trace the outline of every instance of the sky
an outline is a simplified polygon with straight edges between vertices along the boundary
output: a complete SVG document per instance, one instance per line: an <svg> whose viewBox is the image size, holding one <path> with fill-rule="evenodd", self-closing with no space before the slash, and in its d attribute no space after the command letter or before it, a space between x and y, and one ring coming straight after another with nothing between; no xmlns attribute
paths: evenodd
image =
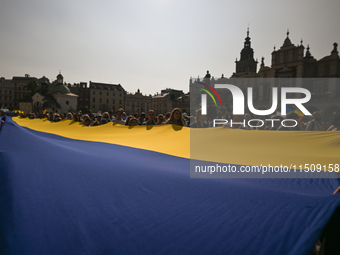
<svg viewBox="0 0 340 255"><path fill-rule="evenodd" d="M293 44L300 44L301 38L305 47L309 44L312 55L318 60L332 52L334 42L340 43L339 22L340 0L288 0L280 1L260 0L256 1L248 0L229 1L225 0L61 0L0 0L0 76L10 80L13 76L22 76L26 74L39 78L44 76L54 81L60 70L66 83L95 82L121 84L127 92L136 92L139 88L143 94L154 94L166 88L173 88L188 92L190 77L203 77L208 69L216 79L222 76L230 77L235 70L235 60L240 58L240 52L243 46L248 26L255 58L259 60L258 69L263 56L265 65L270 66L273 47L281 47L289 28L289 37Z"/></svg>

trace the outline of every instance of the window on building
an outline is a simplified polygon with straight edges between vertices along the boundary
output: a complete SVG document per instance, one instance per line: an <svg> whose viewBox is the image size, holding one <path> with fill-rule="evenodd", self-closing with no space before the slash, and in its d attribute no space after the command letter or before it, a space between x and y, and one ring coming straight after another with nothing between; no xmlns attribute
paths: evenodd
<svg viewBox="0 0 340 255"><path fill-rule="evenodd" d="M106 103L108 104L109 103L109 99L106 99Z"/></svg>
<svg viewBox="0 0 340 255"><path fill-rule="evenodd" d="M109 96L109 92L107 92L106 95Z"/></svg>
<svg viewBox="0 0 340 255"><path fill-rule="evenodd" d="M115 104L115 99L113 99L113 104Z"/></svg>
<svg viewBox="0 0 340 255"><path fill-rule="evenodd" d="M93 95L95 95L95 91L93 91Z"/></svg>
<svg viewBox="0 0 340 255"><path fill-rule="evenodd" d="M115 92L113 92L113 96L115 96Z"/></svg>
<svg viewBox="0 0 340 255"><path fill-rule="evenodd" d="M67 99L66 104L67 105L69 105L69 101Z"/></svg>
<svg viewBox="0 0 340 255"><path fill-rule="evenodd" d="M119 96L121 97L122 95L120 92Z"/></svg>
<svg viewBox="0 0 340 255"><path fill-rule="evenodd" d="M120 99L119 104L122 104L122 100L121 101Z"/></svg>
<svg viewBox="0 0 340 255"><path fill-rule="evenodd" d="M99 102L100 103L102 103L102 99L100 97Z"/></svg>
<svg viewBox="0 0 340 255"><path fill-rule="evenodd" d="M94 97L92 102L95 103L95 99Z"/></svg>
<svg viewBox="0 0 340 255"><path fill-rule="evenodd" d="M100 92L100 95L102 95L102 92Z"/></svg>

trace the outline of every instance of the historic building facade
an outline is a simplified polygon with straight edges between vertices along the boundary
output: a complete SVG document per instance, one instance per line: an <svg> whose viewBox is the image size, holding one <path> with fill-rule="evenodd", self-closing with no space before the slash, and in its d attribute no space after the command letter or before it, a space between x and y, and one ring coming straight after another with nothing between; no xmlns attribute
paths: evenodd
<svg viewBox="0 0 340 255"><path fill-rule="evenodd" d="M12 109L14 106L13 97L14 99L14 87L12 81L13 80L6 79L2 77L1 79L0 77L0 109Z"/></svg>
<svg viewBox="0 0 340 255"><path fill-rule="evenodd" d="M311 92L312 96L311 100L304 105L311 113L318 110L323 112L325 120L331 120L333 112L340 107L340 84L338 79L333 78L340 78L340 60L338 50L338 44L334 43L330 49L330 54L318 60L313 57L308 44L305 50L302 40L298 45L293 44L289 37L289 31L287 31L287 35L282 45L279 49L274 48L272 53L271 66L266 66L262 57L260 69L253 77L260 78L280 78L278 85L280 87L303 87L307 89ZM269 104L262 104L270 98L273 85L269 86L264 82L260 82L253 86L259 109L265 109ZM245 77L249 74L235 72L232 77ZM290 78L298 78L293 80Z"/></svg>
<svg viewBox="0 0 340 255"><path fill-rule="evenodd" d="M56 80L49 85L48 89L46 94L37 92L32 97L32 101L33 111L36 112L43 110L46 110L47 112L54 111L57 113L66 113L70 111L74 113L77 109L77 101L78 95L71 93L70 89L64 84L63 76L59 73Z"/></svg>
<svg viewBox="0 0 340 255"><path fill-rule="evenodd" d="M161 93L157 94L152 97L152 108L155 112L156 115L161 114L167 114L165 113L170 112L175 108L179 108L182 112L186 112L188 115L190 112L190 100L189 93L185 94L182 90L178 90L167 88L168 89L161 90Z"/></svg>
<svg viewBox="0 0 340 255"><path fill-rule="evenodd" d="M291 42L288 31L285 39L282 45L279 49L274 48L270 66L266 66L262 57L259 70L257 70L257 62L254 58L254 51L251 47L251 42L248 29L247 36L245 39L244 46L240 53L240 59L235 62L236 66L235 71L230 78L221 77L215 80L208 71L206 75L203 79L190 79L190 92L195 90L200 81L213 86L218 83L222 84L226 84L231 81L239 86L246 97L247 93L247 87L252 87L254 107L260 110L269 109L271 105L272 91L272 87L303 87L307 89L311 92L312 96L311 100L304 105L311 113L318 110L322 112L326 120L330 120L334 111L340 107L340 86L339 79L334 78L340 78L340 60L338 50L338 44L334 43L330 49L330 54L318 60L313 57L309 45L305 48L302 41L296 45ZM218 90L223 102L227 102L225 106L231 110L232 102L232 98L231 93L227 90ZM191 100L200 101L199 97L195 98L191 97ZM281 78L274 81L266 78ZM238 81L239 78L247 78L243 79ZM293 80L292 78L298 78Z"/></svg>
<svg viewBox="0 0 340 255"><path fill-rule="evenodd" d="M144 112L146 113L150 110L151 110L152 99L151 95L147 96L142 94L138 88L137 92L133 93L126 93L125 96L125 108L124 108L127 115L132 115L136 113L140 114L140 113Z"/></svg>
<svg viewBox="0 0 340 255"><path fill-rule="evenodd" d="M107 110L111 109L115 112L120 108L124 108L125 104L125 91L123 87L119 84L118 85L114 84L100 83L90 81L89 87L90 101L90 109L93 112L103 111L101 112L109 111Z"/></svg>
<svg viewBox="0 0 340 255"><path fill-rule="evenodd" d="M16 76L12 78L13 94L13 109L19 109L19 103L25 100L25 98L29 97L31 95L31 91L27 88L27 85L32 81L37 81L37 78L33 77L30 77L30 75L26 74L24 77Z"/></svg>
<svg viewBox="0 0 340 255"><path fill-rule="evenodd" d="M77 100L78 109L86 111L90 110L90 90L88 87L86 82L80 82L80 83L69 86L70 91L75 94L78 95L78 102Z"/></svg>

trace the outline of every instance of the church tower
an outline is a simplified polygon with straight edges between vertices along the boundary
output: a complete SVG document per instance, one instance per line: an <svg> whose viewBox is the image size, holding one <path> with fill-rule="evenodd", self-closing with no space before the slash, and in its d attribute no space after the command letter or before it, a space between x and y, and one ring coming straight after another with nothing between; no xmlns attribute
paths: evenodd
<svg viewBox="0 0 340 255"><path fill-rule="evenodd" d="M59 73L56 78L57 78L57 84L59 85L63 85L63 75L62 77L60 70Z"/></svg>
<svg viewBox="0 0 340 255"><path fill-rule="evenodd" d="M254 51L251 47L251 43L249 35L249 27L247 30L247 37L245 38L244 47L241 51L240 55L240 59L239 61L235 60L236 66L236 76L237 74L246 73L256 73L257 71L257 63L258 63L254 58Z"/></svg>

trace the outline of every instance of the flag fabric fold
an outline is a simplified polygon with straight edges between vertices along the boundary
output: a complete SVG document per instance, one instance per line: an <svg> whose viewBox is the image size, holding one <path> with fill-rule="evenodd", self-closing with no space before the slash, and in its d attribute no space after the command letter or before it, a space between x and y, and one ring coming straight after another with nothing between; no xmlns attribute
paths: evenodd
<svg viewBox="0 0 340 255"><path fill-rule="evenodd" d="M141 129L98 129L108 137L109 142L67 137L22 126L7 117L0 131L0 254L309 254L313 246L340 203L340 196L331 194L340 184L338 179L190 179L190 159L183 147L187 148L190 140L183 140L181 136L189 130L174 130L168 126L158 127L150 131L152 143L161 142L172 150L161 150L159 145L149 146L150 140L140 137L145 143L135 142L139 145L132 147L128 137L140 136ZM90 138L95 129L56 123L46 123L54 128L77 129L74 133L88 132ZM126 142L114 143L114 138L110 138L110 133L119 130L124 134L129 131L125 138Z"/></svg>

